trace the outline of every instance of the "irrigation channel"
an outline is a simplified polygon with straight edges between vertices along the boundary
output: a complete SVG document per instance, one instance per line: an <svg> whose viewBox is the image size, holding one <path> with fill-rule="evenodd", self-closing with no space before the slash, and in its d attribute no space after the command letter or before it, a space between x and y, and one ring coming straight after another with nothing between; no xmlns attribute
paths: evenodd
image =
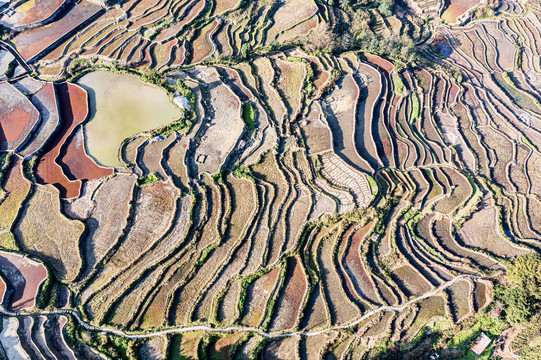
<svg viewBox="0 0 541 360"><path fill-rule="evenodd" d="M130 339L143 339L170 334L174 334L187 332L202 331L217 333L236 332L247 332L257 334L263 337L271 339L275 339L296 336L315 336L323 334L327 332L351 328L377 313L385 311L391 311L400 312L410 305L432 296L452 285L461 279L465 278L489 280L502 274L501 272L490 276L466 275L459 275L438 287L405 303L400 306L381 306L366 313L349 324L339 325L316 331L303 332L299 331L272 334L254 328L246 327L237 327L217 328L201 325L186 327L173 328L149 333L139 334L130 334L120 330L93 326L82 320L76 311L69 309L64 309L36 312L12 312L0 307L0 315L11 317L32 316L61 315L65 314L73 316L82 327L89 331L101 332L107 334L112 334Z"/></svg>

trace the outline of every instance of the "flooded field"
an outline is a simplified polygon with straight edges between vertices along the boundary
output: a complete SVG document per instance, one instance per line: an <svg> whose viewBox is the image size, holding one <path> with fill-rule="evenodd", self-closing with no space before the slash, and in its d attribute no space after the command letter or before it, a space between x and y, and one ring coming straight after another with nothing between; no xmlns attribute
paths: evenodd
<svg viewBox="0 0 541 360"><path fill-rule="evenodd" d="M88 153L96 159L100 164L108 166L118 166L122 165L118 158L118 150L123 140L138 133L156 128L178 119L181 115L181 111L169 101L167 94L162 90L145 84L135 77L103 71L96 71L82 77L78 83L88 91L90 103L90 121L85 125Z"/></svg>

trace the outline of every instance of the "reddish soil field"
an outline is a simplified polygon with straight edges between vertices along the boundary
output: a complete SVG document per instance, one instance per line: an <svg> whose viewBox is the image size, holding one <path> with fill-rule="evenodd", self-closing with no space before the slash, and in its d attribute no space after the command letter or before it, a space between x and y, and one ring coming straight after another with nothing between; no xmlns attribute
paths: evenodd
<svg viewBox="0 0 541 360"><path fill-rule="evenodd" d="M122 8L128 13L130 18L136 18L145 15L143 14L152 8L156 5L160 3L160 1L153 1L145 0L139 1L127 1L122 4Z"/></svg>
<svg viewBox="0 0 541 360"><path fill-rule="evenodd" d="M160 8L162 9L157 9L138 19L129 25L128 25L127 29L130 30L136 30L142 28L142 27L147 25L151 26L155 21L165 18L168 14L168 9L166 8Z"/></svg>
<svg viewBox="0 0 541 360"><path fill-rule="evenodd" d="M15 8L15 14L6 19L6 23L12 25L19 27L23 27L27 25L40 22L45 20L52 16L67 0L30 0Z"/></svg>
<svg viewBox="0 0 541 360"><path fill-rule="evenodd" d="M370 277L363 266L359 251L362 243L365 237L372 226L372 222L357 230L352 236L351 241L345 257L345 262L349 270L356 287L362 291L362 295L374 302L379 302L378 297L376 293Z"/></svg>
<svg viewBox="0 0 541 360"><path fill-rule="evenodd" d="M58 20L48 25L23 32L17 35L12 41L23 58L29 61L36 56L59 40L61 37L70 32L78 26L98 13L101 9L101 7L93 3L83 0Z"/></svg>
<svg viewBox="0 0 541 360"><path fill-rule="evenodd" d="M195 39L193 39L191 44L193 51L193 58L191 62L193 64L201 62L205 58L210 55L214 48L209 35L213 33L220 24L219 20L216 20L212 23L211 23L201 30L199 36Z"/></svg>
<svg viewBox="0 0 541 360"><path fill-rule="evenodd" d="M375 55L368 53L363 53L364 56L368 62L377 66L389 73L393 71L394 67L392 63L376 55Z"/></svg>
<svg viewBox="0 0 541 360"><path fill-rule="evenodd" d="M92 158L87 155L84 144L84 135L81 128L79 127L74 136L69 139L66 146L63 150L63 154L59 160L59 162L68 178L72 180L82 180L87 181L101 178L112 174L114 170L98 166Z"/></svg>
<svg viewBox="0 0 541 360"><path fill-rule="evenodd" d="M170 66L179 66L183 64L185 59L185 46L182 42L178 41L176 49L174 51L174 57Z"/></svg>
<svg viewBox="0 0 541 360"><path fill-rule="evenodd" d="M314 83L313 81L314 89L314 94L318 94L322 88L322 87L327 81L330 77L330 75L328 71L326 71L316 63L311 63L316 65L312 67L314 68L315 66L314 77Z"/></svg>
<svg viewBox="0 0 541 360"><path fill-rule="evenodd" d="M453 82L451 82L451 87L449 91L449 105L455 103L457 99L457 96L459 92L460 88Z"/></svg>
<svg viewBox="0 0 541 360"><path fill-rule="evenodd" d="M39 118L39 114L29 100L13 86L7 83L0 84L0 150L14 150L24 141L36 124Z"/></svg>
<svg viewBox="0 0 541 360"><path fill-rule="evenodd" d="M37 166L36 175L38 182L45 184L52 184L59 189L62 197L67 198L71 198L79 195L81 186L81 181L71 181L64 173L61 167L55 160L59 156L61 148L68 137L73 131L75 127L84 121L88 114L87 94L85 90L73 84L64 83L57 86L57 93L60 112L61 124L60 128L56 135L44 150L44 155L40 158Z"/></svg>
<svg viewBox="0 0 541 360"><path fill-rule="evenodd" d="M478 5L482 1L476 0L451 0L449 5L442 15L442 19L452 24L457 23L457 18L465 13L474 6Z"/></svg>
<svg viewBox="0 0 541 360"><path fill-rule="evenodd" d="M179 40L173 39L165 43L157 45L155 49L155 55L157 64L156 67L158 69L169 64L174 56L174 48Z"/></svg>
<svg viewBox="0 0 541 360"><path fill-rule="evenodd" d="M219 1L215 1L216 6L215 4L214 14L220 14L224 12L229 10L234 9L239 2L239 0L217 0Z"/></svg>
<svg viewBox="0 0 541 360"><path fill-rule="evenodd" d="M224 67L223 69L224 69L227 74L225 78L231 81L246 98L248 100L252 101L254 97L252 93L249 89L245 87L237 71L234 70L229 68ZM242 95L240 100L245 101L242 97Z"/></svg>
<svg viewBox="0 0 541 360"><path fill-rule="evenodd" d="M40 127L34 132L36 133L31 142L19 153L24 157L31 155L37 151L43 146L58 124L59 120L58 109L57 109L55 88L53 84L48 82L45 86L34 95L31 100L38 110L42 117Z"/></svg>
<svg viewBox="0 0 541 360"><path fill-rule="evenodd" d="M221 337L215 342L209 345L208 354L210 359L231 359L229 355L231 348L237 344L239 339L242 335L242 333L239 332Z"/></svg>
<svg viewBox="0 0 541 360"><path fill-rule="evenodd" d="M280 268L274 268L273 270L254 281L249 287L246 293L246 299L244 311L244 317L241 322L243 325L250 326L256 326L261 320L265 312L265 305L276 283L279 273Z"/></svg>
<svg viewBox="0 0 541 360"><path fill-rule="evenodd" d="M156 45L157 44L145 44L144 47L146 47L142 51L144 52L144 56L142 60L137 64L137 68L139 69L143 67L151 67L153 63L153 61L151 55L151 51L153 52Z"/></svg>
<svg viewBox="0 0 541 360"><path fill-rule="evenodd" d="M39 286L47 277L47 270L43 264L38 263L18 254L7 252L0 252L0 273L8 286L13 288L13 293L11 297L9 308L14 311L34 307ZM2 293L0 284L0 294Z"/></svg>
<svg viewBox="0 0 541 360"><path fill-rule="evenodd" d="M162 42L176 36L177 33L185 26L194 20L197 15L204 9L206 2L204 1L198 1L188 12L185 17L178 19L180 21L161 32L155 39L156 42Z"/></svg>
<svg viewBox="0 0 541 360"><path fill-rule="evenodd" d="M136 30L148 25L148 26L152 26L153 23L158 20L163 19L167 16L167 8L163 8L161 9L157 9L142 17L136 20L127 27L128 30Z"/></svg>
<svg viewBox="0 0 541 360"><path fill-rule="evenodd" d="M458 17L466 12L466 10L455 3L451 3L442 15L442 19L452 24L456 23Z"/></svg>
<svg viewBox="0 0 541 360"><path fill-rule="evenodd" d="M294 326L299 316L299 312L306 290L306 278L304 274L297 258L292 257L287 259L287 266L285 288L284 292L278 303L278 312L277 316L273 322L272 328L276 328L276 330L290 329Z"/></svg>
<svg viewBox="0 0 541 360"><path fill-rule="evenodd" d="M181 22L175 24L163 30L159 33L155 39L155 41L160 43L163 42L167 41L175 37L178 32L182 29L185 24L182 20Z"/></svg>

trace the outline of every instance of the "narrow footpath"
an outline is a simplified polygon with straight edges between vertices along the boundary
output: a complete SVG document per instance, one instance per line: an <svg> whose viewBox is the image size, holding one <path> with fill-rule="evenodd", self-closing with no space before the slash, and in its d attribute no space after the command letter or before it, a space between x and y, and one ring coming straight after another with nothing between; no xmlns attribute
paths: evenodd
<svg viewBox="0 0 541 360"><path fill-rule="evenodd" d="M432 296L445 289L451 286L458 281L465 278L489 280L502 274L498 273L494 275L486 277L474 275L460 275L434 289L399 306L381 306L366 313L352 322L344 325L339 325L316 331L312 331L304 332L300 331L277 333L268 333L254 328L246 327L236 327L216 328L203 325L173 328L154 332L135 334L109 328L92 326L83 320L76 311L68 309L64 309L36 312L12 312L0 307L0 315L11 317L56 315L72 315L82 327L89 331L101 332L107 334L112 334L124 337L130 339L142 339L171 334L175 334L187 332L202 331L215 333L238 332L245 332L257 334L265 338L274 339L297 336L305 336L307 337L320 335L328 332L351 328L377 313L387 311L401 312L410 305Z"/></svg>

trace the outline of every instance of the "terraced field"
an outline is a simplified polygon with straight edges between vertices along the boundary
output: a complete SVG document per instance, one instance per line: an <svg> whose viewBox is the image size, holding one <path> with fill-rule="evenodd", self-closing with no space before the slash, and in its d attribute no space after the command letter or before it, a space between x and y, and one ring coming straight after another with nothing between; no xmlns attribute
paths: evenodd
<svg viewBox="0 0 541 360"><path fill-rule="evenodd" d="M452 1L443 8L431 1L391 2L391 7L315 0L255 1L212 0L40 1L13 2L1 17L0 66L0 358L17 359L219 359L344 359L415 358L428 358L456 340L431 341L430 334L456 334L490 315L503 322L496 296L512 261L541 251L541 6L537 3ZM466 356L470 340L446 354Z"/></svg>

